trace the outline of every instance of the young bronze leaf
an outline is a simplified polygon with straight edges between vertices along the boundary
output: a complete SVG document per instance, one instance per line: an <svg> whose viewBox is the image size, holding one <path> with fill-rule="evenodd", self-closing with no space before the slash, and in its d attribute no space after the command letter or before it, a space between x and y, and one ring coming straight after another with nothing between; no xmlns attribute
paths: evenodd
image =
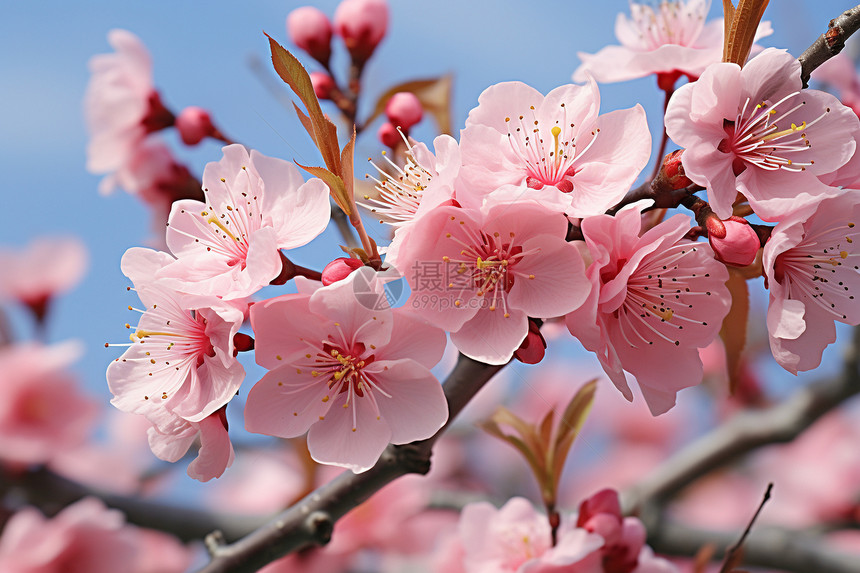
<svg viewBox="0 0 860 573"><path fill-rule="evenodd" d="M419 99L425 112L432 114L442 134L452 134L450 106L451 104L452 78L449 74L438 78L411 81L399 84L391 88L381 95L377 102L373 112L366 122L368 125L384 112L389 99L399 92L411 92Z"/></svg>
<svg viewBox="0 0 860 573"><path fill-rule="evenodd" d="M354 184L354 150L356 138L356 131L353 125L352 135L349 141L343 148L341 156L341 167L342 165L341 177L344 183L351 205L354 204L355 199Z"/></svg>
<svg viewBox="0 0 860 573"><path fill-rule="evenodd" d="M749 308L749 295L747 283L742 273L735 269L729 268L730 277L726 284L732 296L732 301L729 313L724 320L720 332L720 336L725 347L730 386L730 393L734 394L739 380L738 376L742 353L746 342L746 331Z"/></svg>
<svg viewBox="0 0 860 573"><path fill-rule="evenodd" d="M313 130L312 138L319 149L326 165L332 173L339 175L341 171L340 160L340 149L337 139L336 128L323 113L314 91L309 75L297 58L266 34L269 41L273 64L276 72L290 87L305 105Z"/></svg>
<svg viewBox="0 0 860 573"><path fill-rule="evenodd" d="M299 117L300 121L305 129L312 139L317 147L319 147L319 143L316 141L316 137L312 121L310 119L299 107L295 102L292 102L297 115Z"/></svg>
<svg viewBox="0 0 860 573"><path fill-rule="evenodd" d="M722 62L728 62L728 55L729 40L731 33L734 18L735 9L732 0L723 0L724 20L724 38L723 55Z"/></svg>
<svg viewBox="0 0 860 573"><path fill-rule="evenodd" d="M522 454L540 483L544 482L542 478L546 473L541 460L537 458L536 454L525 441L517 437L505 433L493 419L491 419L479 424L479 427L491 435L510 444Z"/></svg>
<svg viewBox="0 0 860 573"><path fill-rule="evenodd" d="M531 450L537 452L541 450L541 445L537 435L535 426L524 421L509 410L503 406L499 406L490 419L498 424L508 426L514 429L528 445Z"/></svg>
<svg viewBox="0 0 860 573"><path fill-rule="evenodd" d="M349 216L351 212L350 205L343 180L337 175L322 167L306 166L296 163L298 166L312 175L317 177L324 181L328 186L332 197L336 204Z"/></svg>
<svg viewBox="0 0 860 573"><path fill-rule="evenodd" d="M573 443L584 423L592 407L596 389L597 379L593 379L581 387L574 396L560 419L558 432L552 449L552 469L554 483L558 485L566 458Z"/></svg>

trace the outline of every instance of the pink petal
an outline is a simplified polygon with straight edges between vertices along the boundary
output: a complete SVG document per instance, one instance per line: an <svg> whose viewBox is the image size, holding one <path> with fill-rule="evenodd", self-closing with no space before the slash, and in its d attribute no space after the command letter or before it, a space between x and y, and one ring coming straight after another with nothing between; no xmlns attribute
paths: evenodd
<svg viewBox="0 0 860 573"><path fill-rule="evenodd" d="M298 436L306 432L312 425L323 419L337 399L323 401L329 392L324 377L313 377L310 370L299 373L293 366L283 366L267 373L249 392L245 408L245 428L251 432L287 438Z"/></svg>
<svg viewBox="0 0 860 573"><path fill-rule="evenodd" d="M487 308L482 308L456 332L451 333L451 340L461 353L475 360L491 364L506 364L512 357L514 352L520 345L528 333L528 322L526 313L516 309L508 309L509 318L504 317L505 312L501 307L492 312Z"/></svg>

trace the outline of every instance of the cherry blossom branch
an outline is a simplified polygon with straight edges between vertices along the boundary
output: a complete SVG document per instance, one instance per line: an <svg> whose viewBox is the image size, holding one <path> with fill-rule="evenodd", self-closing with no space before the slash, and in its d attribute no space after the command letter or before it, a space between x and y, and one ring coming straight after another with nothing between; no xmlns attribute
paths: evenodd
<svg viewBox="0 0 860 573"><path fill-rule="evenodd" d="M449 422L430 439L401 446L389 446L374 467L360 474L345 472L256 530L234 543L225 545L223 535L217 531L206 537L206 544L213 559L198 573L251 573L268 563L309 545L324 545L329 541L335 522L393 480L410 473L426 474L429 469L433 444L457 415L490 378L503 367L484 364L460 355L457 364L447 378L443 386L449 410Z"/></svg>
<svg viewBox="0 0 860 573"><path fill-rule="evenodd" d="M158 530L172 534L186 542L199 540L217 527L227 539L237 539L260 525L262 518L228 514L217 514L188 507L180 507L139 498L113 494L91 488L67 479L46 469L39 469L34 471L14 472L0 471L0 491L6 497L11 497L20 502L36 506L46 514L52 515L61 509L85 497L97 497L110 507L121 510L129 522L139 526Z"/></svg>
<svg viewBox="0 0 860 573"><path fill-rule="evenodd" d="M692 443L668 459L644 480L623 494L623 503L628 512L638 512L648 505L664 502L701 477L762 446L791 441L823 415L860 391L860 328L855 328L852 344L847 348L842 372L833 378L817 381L798 391L786 401L765 409L742 412L726 423Z"/></svg>
<svg viewBox="0 0 860 573"><path fill-rule="evenodd" d="M736 565L740 565L742 561L742 549L751 532L752 528L768 500L771 498L771 494L773 487L772 481L768 485L762 500L747 526L738 541L727 550L724 562L719 573L730 573L734 570Z"/></svg>
<svg viewBox="0 0 860 573"><path fill-rule="evenodd" d="M777 569L794 573L824 572L833 573L860 573L857 556L840 552L829 546L819 536L811 535L804 531L797 531L778 528L758 528L745 539L743 551L745 565L758 566L770 569ZM702 530L671 520L664 520L656 523L645 523L648 534L647 542L657 553L678 556L694 557L704 545L715 545L715 552L722 552L733 544L735 533Z"/></svg>
<svg viewBox="0 0 860 573"><path fill-rule="evenodd" d="M829 59L841 52L847 39L860 28L860 4L844 12L839 16L831 20L828 25L828 30L823 34L808 48L801 55L798 59L801 64L801 77L804 87L807 87L812 71Z"/></svg>

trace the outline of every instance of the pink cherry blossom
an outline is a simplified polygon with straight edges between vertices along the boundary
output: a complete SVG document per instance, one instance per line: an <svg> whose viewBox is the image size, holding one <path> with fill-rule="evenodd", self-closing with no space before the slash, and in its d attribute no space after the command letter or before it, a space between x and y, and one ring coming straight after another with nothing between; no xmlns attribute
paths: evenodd
<svg viewBox="0 0 860 573"><path fill-rule="evenodd" d="M619 12L615 26L615 32L621 46L607 46L595 54L577 53L582 63L573 75L574 81L583 82L590 75L597 81L603 83L624 81L656 74L670 80L668 88L672 87L677 77L683 74L695 80L708 65L721 61L723 46L723 19L704 22L711 4L709 0L662 0L655 5L630 2L630 18ZM757 30L756 40L771 34L770 24L764 21Z"/></svg>
<svg viewBox="0 0 860 573"><path fill-rule="evenodd" d="M584 217L605 212L620 200L649 160L652 142L642 106L612 112L598 117L600 97L596 83L590 79L586 85L567 85L556 88L545 96L533 88L520 82L505 82L487 88L479 98L479 105L470 112L461 139L463 186L470 194L459 193L457 199L464 205L479 205L484 196L512 198L531 198L574 217ZM470 201L473 194L477 202Z"/></svg>
<svg viewBox="0 0 860 573"><path fill-rule="evenodd" d="M212 295L227 299L247 297L266 285L280 273L282 265L279 249L291 249L308 243L325 229L330 217L328 189L320 179L314 179L304 182L295 166L283 160L267 157L255 151L248 152L242 145L234 144L223 148L224 155L221 161L207 164L203 177L205 204L191 199L175 202L171 211L166 237L168 246L178 259L158 272L166 285L186 293Z"/></svg>
<svg viewBox="0 0 860 573"><path fill-rule="evenodd" d="M775 227L764 248L762 261L769 288L769 304L767 320L771 349L777 362L791 373L810 370L819 366L824 348L836 339L835 321L855 325L860 324L860 306L854 298L860 290L860 253L857 248L860 238L856 224L860 218L860 204L857 199L859 191L849 190L839 197L821 201L813 212L798 212L788 217Z"/></svg>
<svg viewBox="0 0 860 573"><path fill-rule="evenodd" d="M182 458L193 444L199 441L200 446L197 457L188 465L187 474L194 479L204 482L221 476L234 460L234 451L228 435L225 409L223 408L197 422L190 422L164 410L150 413L147 417L152 424L147 433L150 447L153 453L159 458L169 462L175 462Z"/></svg>
<svg viewBox="0 0 860 573"><path fill-rule="evenodd" d="M670 99L665 120L667 134L679 145L686 148L682 160L686 175L694 182L707 188L710 205L719 218L726 219L732 215L732 206L739 192L745 196L756 213L765 220L777 220L809 203L840 192L818 180L846 164L855 152L856 144L853 135L860 127L857 116L830 94L814 90L801 90L800 63L784 50L767 49L741 68L731 62L711 65L697 82L683 86Z"/></svg>
<svg viewBox="0 0 860 573"><path fill-rule="evenodd" d="M447 135L440 135L434 141L435 154L422 143L411 144L406 153L406 163L402 168L386 158L388 167L393 175L374 164L381 178L371 177L376 182L376 195L364 195L364 201L358 203L372 212L377 217L400 230L425 215L435 207L454 198L454 187L461 165L459 145L455 139ZM403 141L402 136L398 135L398 140Z"/></svg>
<svg viewBox="0 0 860 573"><path fill-rule="evenodd" d="M639 236L641 225L640 210L634 206L623 210L614 217L604 215L583 220L582 229L592 261L587 270L587 275L593 286L589 299L582 307L567 316L568 329L588 349L596 353L604 369L616 386L629 401L634 397L624 377L624 369L636 376L646 402L654 415L664 413L674 405L677 390L700 383L702 376L702 364L697 350L714 340L729 309L730 295L724 283L729 278L725 266L715 260L709 245L683 239L690 226L689 217L677 215Z"/></svg>
<svg viewBox="0 0 860 573"><path fill-rule="evenodd" d="M172 291L153 279L159 269L173 260L168 254L134 247L126 252L121 263L124 274L131 279L144 307L139 322L130 337L132 341L125 353L110 364L107 371L108 386L114 395L112 402L119 410L151 416L155 412L165 409L190 422L199 422L223 406L234 396L244 377L244 369L233 356L233 338L244 319L243 310L212 297L189 295Z"/></svg>
<svg viewBox="0 0 860 573"><path fill-rule="evenodd" d="M50 520L29 506L14 514L4 527L0 543L0 569L5 573L67 573L71 571L85 571L89 573L115 573L119 571L131 573L182 573L191 564L191 553L173 538L163 534L126 525L120 511L106 508L102 502L94 498L85 498L67 507Z"/></svg>
<svg viewBox="0 0 860 573"><path fill-rule="evenodd" d="M75 237L42 237L34 240L23 249L0 249L0 268L4 269L0 277L0 301L17 301L29 307L40 320L44 318L52 298L70 290L80 282L86 272L88 265L88 252L81 240Z"/></svg>
<svg viewBox="0 0 860 573"><path fill-rule="evenodd" d="M250 390L245 409L246 427L249 431L283 437L295 437L308 431L308 447L311 455L317 462L346 467L358 472L372 468L388 443L401 444L432 437L447 420L447 405L440 385L429 369L440 360L445 346L445 334L400 310L393 310L385 305L381 286L369 268L362 268L328 287L319 288L311 295L286 295L255 304L251 310L251 321L256 337L255 356L257 363L271 371Z"/></svg>
<svg viewBox="0 0 860 573"><path fill-rule="evenodd" d="M557 544L552 547L549 523L546 516L539 514L526 499L517 497L508 501L500 510L488 503L482 502L466 505L461 514L459 533L465 554L464 567L466 573L528 573L563 568L568 573L602 573L599 549L603 544L602 538L583 529L570 527L569 523L560 530Z"/></svg>
<svg viewBox="0 0 860 573"><path fill-rule="evenodd" d="M476 360L493 364L502 364L510 360L529 332L528 317L544 318L564 315L581 305L586 299L590 286L583 272L584 264L577 248L565 240L568 224L567 219L533 202L513 205L493 204L483 211L463 209L451 206L439 207L421 219L412 227L397 256L397 265L405 269L412 292L411 305L428 321L450 332L452 341L462 353Z"/></svg>
<svg viewBox="0 0 860 573"><path fill-rule="evenodd" d="M725 232L724 237L719 237L713 232L708 235L709 242L717 259L727 264L742 267L752 264L761 246L760 239L754 230L745 219L738 217L731 217L730 219L722 222Z"/></svg>
<svg viewBox="0 0 860 573"><path fill-rule="evenodd" d="M112 174L123 167L148 133L172 124L174 116L162 106L158 93L153 86L152 65L150 55L138 37L126 30L114 29L109 32L108 41L117 52L92 56L89 65L92 74L85 97L85 107L87 122L91 137L87 150L87 168L90 172L108 174L99 185L100 192L109 193L115 188L118 182Z"/></svg>
<svg viewBox="0 0 860 573"><path fill-rule="evenodd" d="M854 60L846 53L842 52L831 58L815 69L812 75L813 79L820 81L835 89L842 103L851 108L857 113L860 109L860 81Z"/></svg>
<svg viewBox="0 0 860 573"><path fill-rule="evenodd" d="M82 394L75 379L67 369L82 353L82 347L72 341L47 347L36 343L14 344L0 347L0 370L2 377L4 397L0 404L0 461L27 464L40 464L48 462L65 451L79 446L85 441L94 424L98 409L96 403Z"/></svg>

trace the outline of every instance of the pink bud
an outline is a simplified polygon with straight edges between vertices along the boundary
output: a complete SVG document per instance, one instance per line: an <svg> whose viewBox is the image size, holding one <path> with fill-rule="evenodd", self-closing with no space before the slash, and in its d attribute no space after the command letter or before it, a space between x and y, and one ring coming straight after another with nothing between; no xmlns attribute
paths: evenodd
<svg viewBox="0 0 860 573"><path fill-rule="evenodd" d="M205 109L194 106L184 108L181 113L176 117L175 126L179 132L183 142L187 145L195 145L199 143L206 137L214 134L216 131L212 123L210 115Z"/></svg>
<svg viewBox="0 0 860 573"><path fill-rule="evenodd" d="M330 99L332 89L336 87L333 78L327 73L318 71L309 73L315 94L319 100L325 100Z"/></svg>
<svg viewBox="0 0 860 573"><path fill-rule="evenodd" d="M328 65L331 52L332 26L327 16L317 8L310 6L304 6L294 10L287 16L287 32L293 43L324 65Z"/></svg>
<svg viewBox="0 0 860 573"><path fill-rule="evenodd" d="M526 337L520 346L514 353L514 357L521 362L528 364L537 364L542 360L545 354L546 344L545 340L541 334L539 326L534 322L529 320L529 330Z"/></svg>
<svg viewBox="0 0 860 573"><path fill-rule="evenodd" d="M586 500L582 501L580 505L577 523L577 527L582 527L594 516L598 514L608 514L614 516L620 524L622 517L620 504L617 491L608 488L599 491Z"/></svg>
<svg viewBox="0 0 860 573"><path fill-rule="evenodd" d="M691 185L692 181L686 177L682 162L682 158L683 150L675 150L664 157L661 175L666 177L672 189L679 189Z"/></svg>
<svg viewBox="0 0 860 573"><path fill-rule="evenodd" d="M382 124L377 134L378 138L383 145L393 149L402 141L400 134L394 126L391 123L387 122Z"/></svg>
<svg viewBox="0 0 860 573"><path fill-rule="evenodd" d="M327 265L323 270L321 274L321 281L324 286L328 286L345 278L351 273L364 265L361 260L352 258L342 257L334 260Z"/></svg>
<svg viewBox="0 0 860 573"><path fill-rule="evenodd" d="M388 5L386 0L343 0L337 8L334 15L334 25L336 33L341 36L354 62L362 65L373 53L375 49L386 33L388 21Z"/></svg>
<svg viewBox="0 0 860 573"><path fill-rule="evenodd" d="M725 228L725 236L721 238L712 234L708 237L717 259L727 264L742 267L751 264L754 260L761 245L759 237L747 221L739 217L733 217L722 222Z"/></svg>
<svg viewBox="0 0 860 573"><path fill-rule="evenodd" d="M391 97L387 103L385 112L391 124L398 126L405 132L420 121L423 115L423 109L420 101L412 92L398 92Z"/></svg>

